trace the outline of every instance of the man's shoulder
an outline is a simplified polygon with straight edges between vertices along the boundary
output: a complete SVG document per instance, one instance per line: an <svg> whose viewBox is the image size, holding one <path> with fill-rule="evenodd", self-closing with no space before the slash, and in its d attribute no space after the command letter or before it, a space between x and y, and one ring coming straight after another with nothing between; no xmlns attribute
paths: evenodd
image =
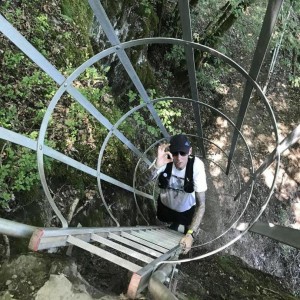
<svg viewBox="0 0 300 300"><path fill-rule="evenodd" d="M200 164L204 165L204 164L201 158L197 157L199 156L194 156L194 163Z"/></svg>
<svg viewBox="0 0 300 300"><path fill-rule="evenodd" d="M195 156L194 164L194 168L204 168L204 164L202 160L203 159L198 158L200 157Z"/></svg>

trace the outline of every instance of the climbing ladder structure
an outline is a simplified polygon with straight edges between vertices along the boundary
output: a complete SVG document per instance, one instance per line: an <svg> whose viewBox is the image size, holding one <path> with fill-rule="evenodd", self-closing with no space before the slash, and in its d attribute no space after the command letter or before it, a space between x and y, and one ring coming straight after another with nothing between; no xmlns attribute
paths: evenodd
<svg viewBox="0 0 300 300"><path fill-rule="evenodd" d="M165 227L152 226L139 227L88 228L69 228L63 229L43 228L39 228L34 231L30 240L29 249L36 251L73 245L89 252L120 266L133 273L128 290L128 294L131 298L135 298L141 291L147 287L149 279L152 273L157 267L158 263L169 259L180 253L180 249L179 242L183 235L176 231L171 230Z"/></svg>
<svg viewBox="0 0 300 300"><path fill-rule="evenodd" d="M127 269L132 275L127 294L133 298L148 285L149 278L160 263L170 264L181 252L179 244L183 234L158 226L121 227L104 198L101 182L106 182L133 195L137 207L137 211L141 216L141 211L138 205L137 196L154 202L154 193L141 189L136 184L137 171L142 163L147 167L151 165L154 151L158 143L169 139L170 135L155 108L155 104L161 101L178 101L178 107L183 103L191 108L188 118L195 127L191 126L189 136L194 139L193 148L197 150L199 156L218 167L226 178L234 177L236 184L226 205L231 204L235 209L219 232L209 237L202 245L210 243L210 250L197 259L215 254L236 242L249 230L272 238L296 247L300 247L299 239L295 230L290 228L281 228L257 222L267 205L273 192L280 161L280 154L296 142L300 136L300 125L283 140L279 141L277 125L271 106L256 81L262 65L283 0L269 0L261 30L251 64L249 72L229 57L209 47L193 42L189 4L188 0L178 0L178 6L182 28L182 39L158 37L153 37L121 42L102 5L100 0L88 0L89 4L94 14L94 18L99 23L111 46L90 58L75 70L70 76L66 77L11 24L5 17L0 14L0 32L5 36L53 80L58 87L44 114L37 139L15 132L9 128L0 127L0 139L28 148L36 152L39 174L45 194L56 216L61 223L62 228L39 228L5 220L0 218L0 233L21 237L31 237L29 247L33 251L45 250L73 245ZM117 226L109 228L68 228L68 223L55 203L53 195L48 185L44 167L44 155L96 179L103 205ZM50 147L46 142L47 130L54 110L64 93L69 95L76 103L84 108L108 133L101 146L97 163L93 166L89 166L74 158L65 155L62 149L58 150ZM147 46L151 44L160 44L175 45L183 48L185 56L190 89L188 98L171 95L156 99L151 99L128 56L130 48ZM88 69L110 56L116 57L133 84L142 102L127 112L115 123L104 116L99 109L79 90L76 81ZM232 68L243 78L241 96L237 101L239 107L236 121L233 121L223 112L202 101L207 96L199 95L195 68L194 49L221 60ZM255 91L263 108L267 113L270 130L267 134L274 138L272 151L261 165L254 169L253 158L242 131L251 95ZM133 176L132 185L112 177L101 170L103 155L112 136L124 145L124 149L129 150L137 163ZM132 140L122 131L118 129L121 124L141 109L146 109L161 135L160 141L154 135L152 140L147 141L146 151L139 148L139 141ZM228 126L229 134L232 140L228 142L228 148L221 146L205 137L202 126L203 109L206 114L218 115ZM275 170L268 190L254 206L251 197L254 189L258 186L259 195L261 190L257 184L260 176L272 163L276 162ZM239 178L243 176L235 165L235 149L241 147L245 161L250 162L242 166L248 179L244 181ZM222 162L213 160L216 151L222 154ZM251 205L256 214L248 216L247 210ZM237 229L240 222L245 225L242 230ZM210 156L211 146L215 152Z"/></svg>

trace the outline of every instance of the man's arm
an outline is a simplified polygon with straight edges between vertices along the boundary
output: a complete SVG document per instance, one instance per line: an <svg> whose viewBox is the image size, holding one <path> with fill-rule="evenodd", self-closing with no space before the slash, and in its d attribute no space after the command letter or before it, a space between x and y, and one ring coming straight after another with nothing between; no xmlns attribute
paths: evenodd
<svg viewBox="0 0 300 300"><path fill-rule="evenodd" d="M168 163L173 161L173 159L172 155L167 149L169 146L169 144L162 144L158 147L157 152L157 157L147 170L142 174L140 180L141 184L145 186L146 185L155 178L158 174L157 172L160 168Z"/></svg>
<svg viewBox="0 0 300 300"><path fill-rule="evenodd" d="M142 186L146 186L149 183L158 176L157 172L159 168L156 165L156 158L155 160L146 171L142 174L138 180Z"/></svg>
<svg viewBox="0 0 300 300"><path fill-rule="evenodd" d="M180 244L183 249L183 254L187 254L190 250L192 246L194 238L192 234L197 232L198 229L202 220L205 210L205 192L195 192L196 204L195 212L190 226L188 231L186 235L180 240ZM193 233L189 233L190 230Z"/></svg>
<svg viewBox="0 0 300 300"><path fill-rule="evenodd" d="M203 217L205 210L205 192L195 192L195 197L196 203L195 212L190 226L189 229L196 233L199 227Z"/></svg>

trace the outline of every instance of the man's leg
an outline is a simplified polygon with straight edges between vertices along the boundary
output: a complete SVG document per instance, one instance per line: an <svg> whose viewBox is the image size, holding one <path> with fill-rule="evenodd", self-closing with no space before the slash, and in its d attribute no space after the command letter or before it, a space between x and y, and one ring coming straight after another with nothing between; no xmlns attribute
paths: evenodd
<svg viewBox="0 0 300 300"><path fill-rule="evenodd" d="M161 202L160 197L158 197L157 204L157 217L160 221L168 223L172 223L172 222L176 221L176 218L174 218L174 213L177 213L166 206Z"/></svg>
<svg viewBox="0 0 300 300"><path fill-rule="evenodd" d="M186 234L189 229L190 223L191 225L192 220L195 210L195 205L188 210L180 213L178 213L178 223L184 225L184 234Z"/></svg>
<svg viewBox="0 0 300 300"><path fill-rule="evenodd" d="M157 201L157 219L163 222L170 223L172 224L168 227L172 230L178 231L178 226L179 228L180 223L177 222L178 216L177 218L178 212L175 211L167 207L161 202L160 197L159 197Z"/></svg>
<svg viewBox="0 0 300 300"><path fill-rule="evenodd" d="M169 227L171 230L178 231L178 228L180 224L178 223L173 222Z"/></svg>
<svg viewBox="0 0 300 300"><path fill-rule="evenodd" d="M158 197L157 204L157 217L160 221L168 223L172 223L171 224L169 228L177 231L180 224L184 226L184 233L186 233L187 232L192 221L193 216L195 211L195 206L191 207L189 210L182 212L178 212L171 209L165 206L161 201L160 197Z"/></svg>

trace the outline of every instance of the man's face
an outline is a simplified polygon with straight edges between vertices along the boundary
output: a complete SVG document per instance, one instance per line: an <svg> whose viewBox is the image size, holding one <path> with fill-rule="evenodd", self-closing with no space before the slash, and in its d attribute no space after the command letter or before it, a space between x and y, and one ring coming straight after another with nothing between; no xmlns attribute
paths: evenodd
<svg viewBox="0 0 300 300"><path fill-rule="evenodd" d="M181 170L185 168L187 164L188 160L188 156L192 153L192 148L190 148L189 153L186 155L181 155L179 152L171 155L173 155L173 162L175 166L178 170Z"/></svg>

